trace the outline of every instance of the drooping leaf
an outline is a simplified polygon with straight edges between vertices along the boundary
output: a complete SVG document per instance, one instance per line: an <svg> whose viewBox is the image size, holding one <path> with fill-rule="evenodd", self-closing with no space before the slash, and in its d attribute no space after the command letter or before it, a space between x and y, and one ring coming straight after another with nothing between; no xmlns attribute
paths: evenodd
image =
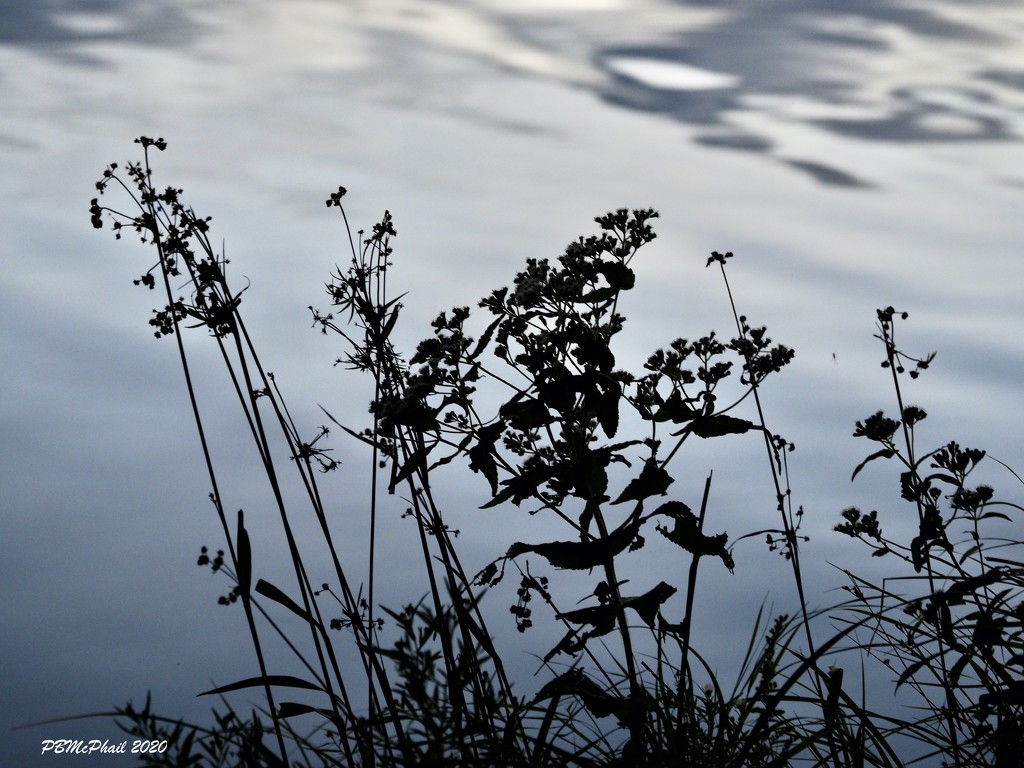
<svg viewBox="0 0 1024 768"><path fill-rule="evenodd" d="M466 435L450 452L436 459L426 467L428 473L440 467L445 466L456 459L461 457L467 453L467 447L472 440L472 435Z"/></svg>
<svg viewBox="0 0 1024 768"><path fill-rule="evenodd" d="M623 605L635 611L647 625L653 629L661 605L678 591L674 586L663 581L641 596L622 598Z"/></svg>
<svg viewBox="0 0 1024 768"><path fill-rule="evenodd" d="M694 419L688 428L691 432L701 438L709 438L732 434L741 434L757 427L754 423L744 419L737 418L724 414L717 414L709 416L700 416Z"/></svg>
<svg viewBox="0 0 1024 768"><path fill-rule="evenodd" d="M559 618L574 624L589 625L593 628L586 634L586 638L602 636L612 631L617 615L617 607L611 604L590 606L559 614Z"/></svg>
<svg viewBox="0 0 1024 768"><path fill-rule="evenodd" d="M309 613L297 604L281 590L263 579L259 579L255 588L256 592L280 604L304 620L317 627L318 623L310 617Z"/></svg>
<svg viewBox="0 0 1024 768"><path fill-rule="evenodd" d="M888 459L895 455L895 451L887 448L878 451L865 458L854 470L851 477L851 483L864 467L870 462L880 458Z"/></svg>
<svg viewBox="0 0 1024 768"><path fill-rule="evenodd" d="M483 568L474 578L472 583L478 586L483 586L492 587L497 585L504 576L504 572L503 568L499 573L498 561L493 561Z"/></svg>
<svg viewBox="0 0 1024 768"><path fill-rule="evenodd" d="M615 715L622 721L628 704L624 698L601 688L598 684L580 670L573 669L557 676L542 687L533 703L565 696L572 696L580 700L591 714L599 718Z"/></svg>
<svg viewBox="0 0 1024 768"><path fill-rule="evenodd" d="M937 480L945 483L953 487L958 487L960 484L956 478L946 473L931 473L925 479L925 481L933 481Z"/></svg>
<svg viewBox="0 0 1024 768"><path fill-rule="evenodd" d="M400 463L393 464L393 471L389 486L389 493L393 493L395 488L402 482L416 472L426 467L426 460L428 456L438 444L434 442L423 444Z"/></svg>
<svg viewBox="0 0 1024 768"><path fill-rule="evenodd" d="M467 359L471 361L476 360L489 343L496 329L500 323L502 318L499 317L490 323L481 336L473 350L468 354Z"/></svg>
<svg viewBox="0 0 1024 768"><path fill-rule="evenodd" d="M677 391L673 391L662 403L654 415L654 421L659 422L670 421L677 424L693 420L700 415L700 410L691 406L691 400L684 400L681 394Z"/></svg>
<svg viewBox="0 0 1024 768"><path fill-rule="evenodd" d="M541 460L533 461L528 461L519 468L518 473L500 482L506 487L495 497L480 508L489 508L509 500L518 506L523 500L537 496L538 490L548 483L561 482L563 486L567 484L564 470L569 464L567 460L556 461L553 465Z"/></svg>
<svg viewBox="0 0 1024 768"><path fill-rule="evenodd" d="M992 518L1004 520L1009 522L1013 519L1004 513L998 512L987 512L979 516L979 520L991 519Z"/></svg>
<svg viewBox="0 0 1024 768"><path fill-rule="evenodd" d="M595 538L584 541L564 541L536 544L514 543L506 553L506 557L511 559L528 552L535 553L547 559L552 566L562 569L579 570L586 570L603 565L633 544L638 536L640 528L647 518L637 515L633 515L617 528L609 533L607 539Z"/></svg>
<svg viewBox="0 0 1024 768"><path fill-rule="evenodd" d="M504 432L506 426L504 421L499 420L493 424L487 425L478 430L472 444L467 451L470 469L484 475L490 486L492 496L497 494L498 480L498 473L495 458L495 444Z"/></svg>
<svg viewBox="0 0 1024 768"><path fill-rule="evenodd" d="M897 689L913 678L916 673L925 666L930 664L934 659L930 657L917 660L908 665L899 676L896 682Z"/></svg>
<svg viewBox="0 0 1024 768"><path fill-rule="evenodd" d="M488 502L480 506L480 509L488 509L499 505L513 498L516 493L516 488L511 485L508 485L498 493Z"/></svg>
<svg viewBox="0 0 1024 768"><path fill-rule="evenodd" d="M606 634L612 630L617 616L617 609L615 603L611 602L606 604L588 607L560 614L559 617L574 624L588 624L594 628L586 634L588 639ZM653 627L661 605L678 590L665 582L661 582L644 594L638 596L622 597L622 606L634 610L648 626Z"/></svg>
<svg viewBox="0 0 1024 768"><path fill-rule="evenodd" d="M668 472L653 459L648 459L638 477L628 483L618 498L612 504L619 504L628 501L641 501L655 495L664 495L668 487L674 480Z"/></svg>
<svg viewBox="0 0 1024 768"><path fill-rule="evenodd" d="M619 423L619 406L621 398L621 387L618 382L611 381L604 389L588 398L587 403L590 409L594 412L603 431L609 439L614 437L617 432Z"/></svg>
<svg viewBox="0 0 1024 768"><path fill-rule="evenodd" d="M567 471L566 478L571 486L571 493L589 504L594 503L599 504L608 499L606 495L608 484L607 467L613 457L612 449L609 445L593 451L585 443L577 447L577 454L574 459L563 464Z"/></svg>
<svg viewBox="0 0 1024 768"><path fill-rule="evenodd" d="M268 675L244 679L227 685L219 687L197 694L201 696L220 694L242 689L267 686L286 687L320 691L324 690L321 686L294 676L286 675Z"/></svg>
<svg viewBox="0 0 1024 768"><path fill-rule="evenodd" d="M671 518L675 522L671 530L658 524L657 530L668 539L682 548L698 557L707 556L719 556L731 573L736 565L727 547L728 535L724 533L713 535L705 535L700 529L699 520L684 503L676 501L668 501L656 510L655 515L661 514Z"/></svg>
<svg viewBox="0 0 1024 768"><path fill-rule="evenodd" d="M544 657L543 660L547 664L553 658L560 653L565 653L572 656L582 650L585 645L586 637L579 637L576 629L571 629L566 634Z"/></svg>

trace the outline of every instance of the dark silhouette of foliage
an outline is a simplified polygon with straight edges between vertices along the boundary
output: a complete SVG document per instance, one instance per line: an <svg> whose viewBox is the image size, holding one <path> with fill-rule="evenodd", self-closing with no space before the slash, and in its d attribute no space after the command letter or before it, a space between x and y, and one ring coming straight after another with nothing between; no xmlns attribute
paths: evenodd
<svg viewBox="0 0 1024 768"><path fill-rule="evenodd" d="M128 193L139 211L128 215L91 200L92 225L132 231L157 250L158 261L134 282L165 294L151 321L157 337L175 337L226 543L212 558L204 546L197 562L234 583L221 604L243 606L259 674L205 692L221 696L248 689L263 690L267 708L243 721L229 708L209 727L173 722L128 706L111 713L131 733L173 745L148 765L572 766L897 766L914 761L892 746L897 735L926 747L924 757L955 766L1011 766L1024 751L1024 565L1013 529L987 533L1023 510L968 478L990 456L950 441L923 455L916 447L925 409L903 403L904 375L916 380L935 358L908 356L895 344L895 323L908 317L889 306L876 314L896 400L898 419L879 411L857 423L853 435L875 444L852 477L897 461L899 497L917 511L917 530L908 543L884 533L888 513L847 508L835 530L866 544L874 557L905 565L919 590L903 595L847 572L850 601L829 611L841 627L820 641L819 614L808 609L801 569L801 508L793 509L786 461L794 446L767 427L759 387L792 361L794 353L736 311L725 270L733 254L713 252L706 265L720 270L733 311L736 336L679 337L649 355L640 371L620 365L621 301L637 285L636 254L655 239L653 209L618 209L596 219L597 233L571 241L557 261L529 258L510 286L435 316L428 335L407 359L391 342L403 305L387 291L397 231L390 211L365 235L351 236L340 186L325 202L343 216L352 260L326 286L331 311L311 309L314 325L345 344L336 362L373 378L369 427L337 426L367 447L373 481L368 573L356 588L327 521L316 476L339 466L329 455L327 425L305 440L291 417L273 375L265 372L241 315L243 293L227 281L227 260L209 244L209 222L184 205L182 189L154 187L149 153L166 149L165 140L142 137L143 162L107 168L97 186L101 196L113 185ZM220 349L278 508L295 572L295 584L278 586L260 578L241 510L232 526L225 512L180 330L201 327ZM753 536L784 556L794 579L796 611L772 619L758 613L731 692L699 652L693 626L699 564L734 571L737 543ZM763 440L781 527L735 535L707 532L712 482L708 476L698 507L676 481L689 449L718 438ZM480 516L510 510L555 521L563 532L552 540L508 543L475 575L466 572L430 479L448 468L480 477ZM405 499L428 588L425 598L398 609L381 607L375 590L378 505L384 489ZM497 591L510 568L520 576L510 612L520 634L547 621L563 638L537 656L547 676L531 699L520 695L506 674L501 643L480 607L485 590ZM878 660L895 674L894 685L918 693L924 715L882 715L847 693L844 668L826 663L851 658ZM294 511L285 501L271 435L285 445L327 547L326 561L307 560L291 532ZM258 612L309 672L305 677L268 671L262 647L275 633L257 628ZM627 562L653 561L646 536L651 522L679 566L623 579ZM303 642L281 630L272 617L282 610L305 630ZM361 660L355 675L338 660L344 645ZM331 569L337 590L311 573ZM300 734L297 721L318 723Z"/></svg>

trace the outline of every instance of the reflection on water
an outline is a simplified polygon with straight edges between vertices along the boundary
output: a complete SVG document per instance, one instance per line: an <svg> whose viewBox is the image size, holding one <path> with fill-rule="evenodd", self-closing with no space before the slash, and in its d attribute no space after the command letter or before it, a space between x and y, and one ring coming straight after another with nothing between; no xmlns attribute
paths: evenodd
<svg viewBox="0 0 1024 768"><path fill-rule="evenodd" d="M423 323L444 306L468 303L507 282L525 256L552 256L596 214L621 205L655 205L664 214L638 278L644 292L627 311L638 358L675 337L728 326L718 286L701 267L711 249L736 251L735 287L745 311L798 353L786 386L768 394L781 431L796 443L794 492L804 496L814 545L828 550L835 513L866 488L847 485L861 446L848 444L853 422L885 404L870 334L874 307L896 302L910 311L916 351L939 350L938 362L918 390L941 438L953 426L1020 469L1019 444L1002 415L1018 410L1024 350L1020 311L1024 112L1024 8L1015 0L964 9L954 3L853 2L826 12L818 2L672 2L660 0L307 0L235 3L0 0L0 157L3 347L8 366L5 424L22 449L5 446L2 483L14 512L13 532L0 543L30 578L0 584L18 675L12 686L32 718L92 709L179 685L185 702L234 651L226 638L210 638L209 658L174 666L195 642L195 627L180 620L206 583L178 582L197 546L206 488L187 471L166 477L194 453L177 379L158 375L168 348L145 346L148 297L123 298L147 256L92 233L86 212L92 183L106 162L133 157L132 136L166 135L171 149L158 158L163 183L183 184L248 279L252 322L301 419L321 419L316 402L364 420L366 408L330 366L335 352L317 344L304 313L338 256L339 225L323 215L323 195L344 183L363 226L389 206L399 227L396 279L405 280L409 317ZM737 528L755 509L744 477L721 484L718 502ZM740 565L730 599L760 602L767 580ZM468 538L485 550L489 536L521 524L510 518ZM64 698L53 659L66 659L74 695ZM65 613L77 619L74 639L54 630ZM60 553L58 569L34 559L38 549ZM747 625L713 628L723 637L746 635ZM242 487L240 504L260 505L257 492ZM819 583L834 584L834 573L822 566ZM40 474L39 456L59 469ZM146 648L131 638L147 627Z"/></svg>
<svg viewBox="0 0 1024 768"><path fill-rule="evenodd" d="M444 50L480 57L503 67L586 86L616 105L655 112L710 129L697 139L708 145L771 153L772 137L754 133L736 116L751 111L769 114L778 122L807 124L858 139L905 142L978 142L1016 140L1024 136L1023 52L1019 44L1024 22L1018 3L989 4L984 13L966 12L958 3L930 4L926 10L913 4L870 2L845 3L840 13L810 2L760 4L730 3L588 2L520 5L500 2L466 2L453 5L393 2L352 13L349 21L388 39L394 51L409 37ZM836 167L832 173L824 172L836 158L789 158L791 167L806 169L818 181L850 187L858 169Z"/></svg>
<svg viewBox="0 0 1024 768"><path fill-rule="evenodd" d="M764 112L777 120L820 127L847 137L886 142L974 142L1015 141L1024 138L1024 51L1019 44L1024 18L1012 3L990 14L965 14L957 6L930 5L927 10L879 2L844 3L841 13L821 10L820 4L794 2L768 5L740 3L723 20L696 31L677 29L667 42L612 50L604 60L612 71L623 72L622 61L629 61L628 80L601 88L603 95L616 104L663 113L689 123L714 129L697 139L706 145L772 153L772 139L739 128L731 116L748 111ZM872 185L858 181L859 170L843 167L838 159L790 158L787 162L823 183L849 187ZM687 73L702 73L690 79L694 86L685 86Z"/></svg>
<svg viewBox="0 0 1024 768"><path fill-rule="evenodd" d="M126 0L43 0L28 3L17 0L0 0L0 44L23 46L73 64L82 64L93 60L74 49L85 44L114 44L130 42L137 45L185 46L195 39L202 26L193 16L191 11L200 4L193 2L158 2L137 3Z"/></svg>
<svg viewBox="0 0 1024 768"><path fill-rule="evenodd" d="M402 0L296 3L287 13L257 2L246 8L210 10L202 3L49 0L41 3L4 2L0 43L25 47L73 66L109 60L119 44L189 50L205 35L209 46L198 45L213 67L240 54L261 69L261 52L273 56L272 67L311 75L353 65L383 94L416 102L416 95L396 85L395 77L417 82L414 47L476 59L482 64L589 88L613 105L656 113L702 129L692 138L704 146L753 152L776 158L823 184L871 189L878 182L837 157L795 156L779 147L772 130L755 130L744 114L768 116L775 127L804 125L858 140L917 143L1017 142L1024 137L1024 13L1015 1L989 3L982 13L955 3L916 4L869 0L843 4L841 11L800 0L765 5L742 2L675 3L652 0L582 0L551 3L518 3L490 0L449 3ZM268 24L276 40L267 41Z"/></svg>

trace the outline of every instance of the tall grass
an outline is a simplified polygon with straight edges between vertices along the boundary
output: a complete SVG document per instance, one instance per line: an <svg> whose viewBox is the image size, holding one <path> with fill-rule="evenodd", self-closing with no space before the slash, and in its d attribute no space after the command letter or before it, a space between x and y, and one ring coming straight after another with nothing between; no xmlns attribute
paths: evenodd
<svg viewBox="0 0 1024 768"><path fill-rule="evenodd" d="M802 508L794 508L786 464L792 446L769 426L760 387L789 363L794 353L738 312L727 279L728 254L713 253L707 267L719 270L736 325L727 338L713 331L668 342L634 372L619 368L620 297L635 286L634 258L655 237L652 210L618 210L596 219L597 233L571 242L557 262L529 258L510 286L436 316L427 338L408 356L391 341L403 306L388 284L396 232L389 212L365 234L351 232L340 189L325 202L343 218L349 265L329 278L327 310L310 309L316 326L342 343L340 362L372 380L369 426L329 422L365 447L370 477L368 563L356 572L337 543L317 477L339 467L326 446L329 426L308 431L294 422L274 377L267 373L240 312L244 291L228 282L225 257L211 245L208 222L186 205L181 189L157 187L149 160L166 142L141 137L142 159L123 170L111 164L97 185L101 195L117 187L135 206L127 214L92 200L93 225L133 232L156 251L156 263L135 281L163 295L150 325L175 342L225 543L215 556L204 548L199 562L232 580L226 603L237 603L246 618L255 674L205 693L223 698L211 724L186 724L127 706L113 712L126 731L170 745L148 765L439 766L784 766L1014 765L1024 751L1021 538L1014 525L1021 508L968 481L986 454L948 442L928 452L918 446L924 410L903 402L907 379L926 369L931 358L909 358L894 341L899 314L890 308L878 312L878 336L891 380L897 419L878 412L857 424L855 434L876 444L853 477L883 461L899 465L899 495L917 511L917 534L907 543L885 536L879 513L845 509L836 528L892 562L894 579L877 584L848 572L849 600L824 612L810 610L803 575ZM294 574L290 584L259 579L243 511L229 516L182 333L197 327L217 346L279 515ZM792 577L791 612L751 616L749 640L736 649L736 679L724 682L700 651L695 600L701 580L734 567L735 542L756 535L783 557ZM715 524L712 475L694 499L672 489L676 478L709 441L738 434L762 442L777 524L731 538ZM505 542L479 572L467 572L435 481L445 471L478 477L482 515L512 507L562 534ZM403 497L426 587L424 595L382 596L377 548L388 493ZM542 622L562 639L534 650L545 676L529 693L508 672L503 632L483 605L503 595L522 634ZM843 671L878 663L892 670L894 684L918 696L915 708L876 711ZM313 520L327 555L310 557L293 532ZM260 710L242 718L231 709L237 691L262 692ZM271 670L267 648L293 653L303 674ZM295 473L305 496L298 507L282 491L285 473ZM651 553L669 546L677 566ZM175 295L183 278L189 295ZM277 460L282 444L291 460Z"/></svg>

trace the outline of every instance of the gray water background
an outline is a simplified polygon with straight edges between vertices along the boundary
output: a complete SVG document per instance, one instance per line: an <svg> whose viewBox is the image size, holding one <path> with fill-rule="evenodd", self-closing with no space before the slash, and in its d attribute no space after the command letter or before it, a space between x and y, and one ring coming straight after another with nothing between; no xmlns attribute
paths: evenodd
<svg viewBox="0 0 1024 768"><path fill-rule="evenodd" d="M881 408L894 409L873 328L875 307L892 304L911 313L899 333L911 350L940 354L910 398L930 411L927 435L979 446L1020 469L1020 382L1024 369L1021 310L1024 173L1024 12L1017 3L812 3L682 3L615 0L540 2L110 2L0 2L0 349L4 358L2 428L0 754L8 765L53 764L37 754L42 738L121 738L107 722L88 721L11 731L14 724L108 708L151 691L158 711L196 717L210 705L195 693L255 673L240 612L215 605L228 585L193 565L200 546L221 544L173 350L145 325L155 298L129 282L152 264L144 247L91 230L86 209L105 163L138 158L133 136L165 136L171 147L155 159L159 182L183 187L247 281L248 321L300 424L312 430L323 421L318 405L362 424L369 389L331 364L342 349L310 328L307 304L319 305L329 270L347 259L341 222L322 205L328 191L346 185L351 219L366 228L388 207L397 219L395 290L409 290L400 339L410 350L440 308L469 303L508 281L526 257L554 257L600 213L621 206L657 207L659 239L638 258L638 289L625 306L630 345L619 361L635 365L671 339L731 327L723 286L703 264L712 249L737 253L729 272L740 309L798 352L793 366L764 392L771 426L798 445L791 464L794 499L805 507L805 560L818 606L840 600L841 567L868 572L866 553L829 533L844 506L877 507L904 526L895 477L880 470L849 484L850 471L870 448L850 437L854 422ZM723 676L766 595L777 613L794 609L791 581L783 561L752 540L736 549L737 574L709 572L700 593L704 647L720 649ZM734 535L775 522L760 444L739 438L695 447L672 492L693 505L709 468L716 470L711 525ZM289 584L267 495L247 468L254 457L232 450L242 434L211 348L192 338L229 487L229 508L244 507L254 532L258 575ZM517 511L477 512L485 491L457 474L441 486L471 563L483 564L516 539L541 540L547 530ZM356 573L366 553L366 460L358 445L336 439L342 469L324 482ZM383 544L385 602L396 606L423 591L396 500ZM651 558L634 577L682 582L681 563ZM508 586L494 597L497 631L512 637ZM534 662L513 648L523 686L535 685ZM1011 477L996 473L991 482L1020 497Z"/></svg>

